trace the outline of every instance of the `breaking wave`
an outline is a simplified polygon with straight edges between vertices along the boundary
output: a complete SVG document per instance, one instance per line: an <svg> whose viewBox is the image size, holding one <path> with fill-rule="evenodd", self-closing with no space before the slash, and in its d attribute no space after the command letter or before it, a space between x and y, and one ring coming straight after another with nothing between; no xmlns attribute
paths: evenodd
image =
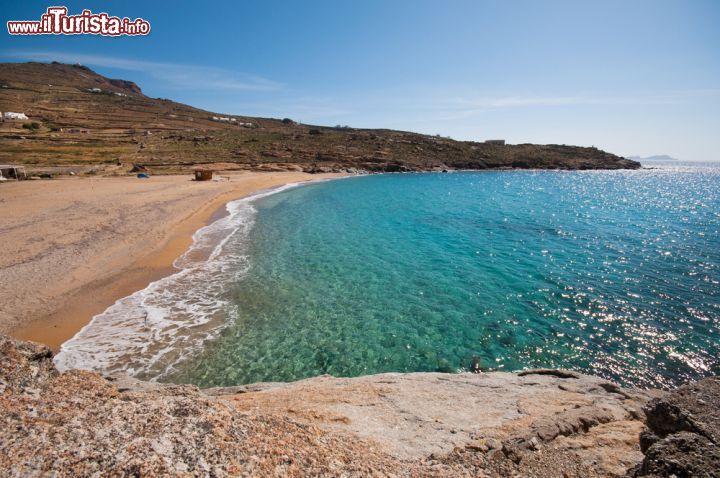
<svg viewBox="0 0 720 478"><path fill-rule="evenodd" d="M194 233L192 247L172 263L178 272L150 284L145 288L117 301L102 313L97 316L70 340L64 343L55 358L55 365L61 370L77 368L112 373L123 372L142 379L158 380L170 373L177 364L202 348L205 342L214 338L232 320L234 307L228 299L229 288L248 272L247 236L253 226L257 211L253 204L255 200L297 186L293 183L230 202L226 205L227 215Z"/></svg>

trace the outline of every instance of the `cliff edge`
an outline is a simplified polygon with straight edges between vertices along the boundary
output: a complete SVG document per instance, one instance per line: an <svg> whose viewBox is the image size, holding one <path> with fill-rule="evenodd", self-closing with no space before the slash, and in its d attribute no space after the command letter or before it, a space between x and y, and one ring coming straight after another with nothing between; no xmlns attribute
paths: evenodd
<svg viewBox="0 0 720 478"><path fill-rule="evenodd" d="M385 374L353 378L318 377L293 383L269 383L218 389L201 390L189 385L167 385L143 382L125 376L105 378L95 373L75 370L61 374L53 367L51 351L44 346L0 336L0 468L9 476L383 476L539 476L589 477L622 475L642 460L639 436L645 425L643 408L666 398L663 392L625 389L605 380L568 371L533 370L517 373L441 374L435 373Z"/></svg>

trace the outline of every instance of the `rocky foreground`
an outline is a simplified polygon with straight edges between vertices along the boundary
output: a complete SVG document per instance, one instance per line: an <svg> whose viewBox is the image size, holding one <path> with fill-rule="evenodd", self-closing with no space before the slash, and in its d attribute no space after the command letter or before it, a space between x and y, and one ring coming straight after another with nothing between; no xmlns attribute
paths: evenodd
<svg viewBox="0 0 720 478"><path fill-rule="evenodd" d="M102 378L99 374L75 370L60 375L52 364L52 352L44 346L0 336L0 468L3 476L491 476L586 477L609 476L718 476L720 461L718 442L720 427L720 378L709 378L669 392L628 390L599 378L555 370L536 370L517 373L444 374L386 374L348 379L320 377L288 384L265 384L202 391L192 386L150 384L125 377Z"/></svg>

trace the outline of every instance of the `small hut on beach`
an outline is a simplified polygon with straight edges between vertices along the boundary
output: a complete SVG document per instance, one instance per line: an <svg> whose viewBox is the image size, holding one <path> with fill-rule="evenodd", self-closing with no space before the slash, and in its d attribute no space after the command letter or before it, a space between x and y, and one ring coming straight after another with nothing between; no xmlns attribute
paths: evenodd
<svg viewBox="0 0 720 478"><path fill-rule="evenodd" d="M198 181L205 181L212 180L213 175L213 171L211 170L205 170L197 169L199 170L195 170L195 180Z"/></svg>
<svg viewBox="0 0 720 478"><path fill-rule="evenodd" d="M0 165L0 181L26 179L27 177L26 171L23 166L11 165Z"/></svg>

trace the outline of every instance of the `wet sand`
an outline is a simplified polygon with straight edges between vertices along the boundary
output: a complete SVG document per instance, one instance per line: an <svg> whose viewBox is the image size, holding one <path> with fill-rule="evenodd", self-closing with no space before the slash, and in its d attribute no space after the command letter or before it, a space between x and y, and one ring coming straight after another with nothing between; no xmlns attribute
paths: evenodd
<svg viewBox="0 0 720 478"><path fill-rule="evenodd" d="M47 181L29 181L0 185L0 205L2 212L0 223L0 333L8 333L18 338L46 343L55 351L93 318L117 300L145 287L149 283L173 272L172 262L192 244L192 233L223 213L226 202L261 190L289 183L342 176L338 174L313 175L297 172L279 172L265 173L245 172L225 175L230 181L194 182L189 175L157 176L144 180L132 177L78 178Z"/></svg>

